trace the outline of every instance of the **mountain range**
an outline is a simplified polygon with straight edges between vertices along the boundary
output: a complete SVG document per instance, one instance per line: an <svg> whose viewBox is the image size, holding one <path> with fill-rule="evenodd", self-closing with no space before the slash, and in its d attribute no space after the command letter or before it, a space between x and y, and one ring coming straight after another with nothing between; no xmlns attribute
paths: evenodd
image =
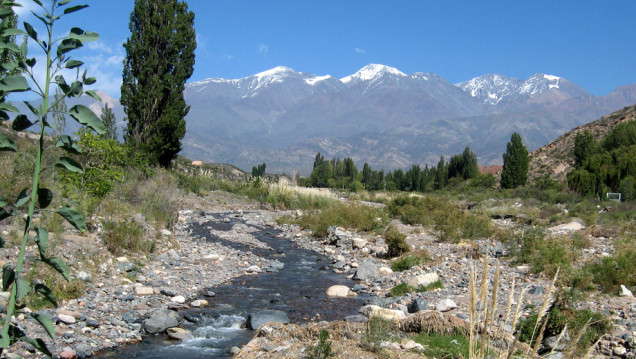
<svg viewBox="0 0 636 359"><path fill-rule="evenodd" d="M187 84L184 95L191 108L186 120L187 130L182 155L192 159L233 164L246 169L265 161L268 172L309 173L315 156L318 151L326 157L350 157L360 166L366 161L374 168L396 169L416 164L435 164L440 156L460 153L467 146L477 153L481 165L500 164L503 153L512 133L519 132L529 150L536 149L575 127L626 106L636 103L636 84L620 87L608 95L595 96L565 78L537 73L524 81L499 74L488 74L454 85L436 74L418 72L408 75L395 68L371 63L352 75L340 79L329 76L318 76L281 66L243 79L214 78Z"/></svg>
<svg viewBox="0 0 636 359"><path fill-rule="evenodd" d="M624 86L605 96L595 96L565 78L537 73L524 81L499 74L487 74L456 85L433 73L406 74L393 67L371 63L352 75L340 79L301 72L282 66L241 79L212 78L187 84L184 92L185 100L191 107L186 119L187 130L181 155L193 160L231 164L246 170L265 161L270 173L291 173L297 171L304 175L309 174L317 151L327 157L351 157L360 168L365 161L375 169L383 168L389 170L408 167L413 164L436 164L440 157L461 153L467 145L478 155L480 165L502 164L502 155L513 132L519 132L530 151L548 143L571 129L629 105L636 104L636 84ZM124 115L120 102L100 92L103 99L112 107L122 128ZM99 113L100 103L88 104ZM73 121L67 121L69 131L73 131Z"/></svg>

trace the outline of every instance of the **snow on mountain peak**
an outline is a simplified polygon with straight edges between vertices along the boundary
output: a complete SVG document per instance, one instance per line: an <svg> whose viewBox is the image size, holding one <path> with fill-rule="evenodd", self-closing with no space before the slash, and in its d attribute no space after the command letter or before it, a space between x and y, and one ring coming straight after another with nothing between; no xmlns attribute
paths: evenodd
<svg viewBox="0 0 636 359"><path fill-rule="evenodd" d="M397 69L393 67L388 66L379 64L369 64L364 67L358 71L354 74L343 78L340 80L344 83L348 83L353 80L364 81L372 80L376 78L380 77L386 74L391 74L404 77L408 76Z"/></svg>
<svg viewBox="0 0 636 359"><path fill-rule="evenodd" d="M253 76L257 78L259 80L270 77L271 78L278 78L283 77L286 75L288 75L296 73L296 71L288 67L282 66L277 66L275 68L258 73L254 75Z"/></svg>

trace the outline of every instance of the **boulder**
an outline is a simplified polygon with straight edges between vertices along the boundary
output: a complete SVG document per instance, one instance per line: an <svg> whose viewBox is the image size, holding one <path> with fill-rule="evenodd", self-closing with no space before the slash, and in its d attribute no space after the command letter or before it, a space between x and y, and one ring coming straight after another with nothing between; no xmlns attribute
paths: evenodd
<svg viewBox="0 0 636 359"><path fill-rule="evenodd" d="M76 323L76 319L73 316L65 314L58 314L57 316L61 322L65 323L66 324L72 324Z"/></svg>
<svg viewBox="0 0 636 359"><path fill-rule="evenodd" d="M433 283L434 283L440 279L437 273L425 273L427 274L418 275L408 280L407 284L411 286L416 288L420 286L427 286Z"/></svg>
<svg viewBox="0 0 636 359"><path fill-rule="evenodd" d="M165 331L169 328L176 327L179 325L178 321L172 316L167 315L157 314L148 319L143 322L145 331L150 334L161 333Z"/></svg>
<svg viewBox="0 0 636 359"><path fill-rule="evenodd" d="M416 313L423 310L426 310L428 304L427 301L422 298L415 298L408 306L408 312L411 313Z"/></svg>
<svg viewBox="0 0 636 359"><path fill-rule="evenodd" d="M449 299L443 299L438 302L436 306L436 310L442 312L446 312L451 310L457 308L457 305L453 300Z"/></svg>
<svg viewBox="0 0 636 359"><path fill-rule="evenodd" d="M176 327L171 327L173 328L167 328L167 334L170 338L178 340L187 340L192 338L191 334L188 330Z"/></svg>
<svg viewBox="0 0 636 359"><path fill-rule="evenodd" d="M255 330L264 324L270 322L279 322L284 324L289 323L289 319L286 313L282 311L278 310L260 310L260 311L248 314L247 327L250 329Z"/></svg>
<svg viewBox="0 0 636 359"><path fill-rule="evenodd" d="M624 285L621 285L619 291L619 296L624 297L634 297L633 293Z"/></svg>
<svg viewBox="0 0 636 359"><path fill-rule="evenodd" d="M353 277L354 280L371 281L377 276L378 272L378 265L373 262L373 260L368 259L359 266L356 271Z"/></svg>
<svg viewBox="0 0 636 359"><path fill-rule="evenodd" d="M395 310L384 308L374 305L367 305L361 308L362 314L369 318L378 317L385 320L398 321L405 318L406 314L400 310Z"/></svg>
<svg viewBox="0 0 636 359"><path fill-rule="evenodd" d="M360 238L353 238L352 243L353 247L357 249L361 249L365 247L366 246L368 242L364 239Z"/></svg>
<svg viewBox="0 0 636 359"><path fill-rule="evenodd" d="M326 290L326 295L329 297L345 298L346 297L354 297L358 295L347 287L348 286L340 285L335 285L330 287Z"/></svg>

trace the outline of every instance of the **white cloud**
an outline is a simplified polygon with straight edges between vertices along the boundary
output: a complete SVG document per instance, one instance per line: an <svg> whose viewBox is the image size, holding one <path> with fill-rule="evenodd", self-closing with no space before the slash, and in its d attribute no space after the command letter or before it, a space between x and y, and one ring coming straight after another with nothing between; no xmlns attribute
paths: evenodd
<svg viewBox="0 0 636 359"><path fill-rule="evenodd" d="M258 52L261 53L268 53L269 49L269 46L265 44L260 44L259 47Z"/></svg>
<svg viewBox="0 0 636 359"><path fill-rule="evenodd" d="M366 50L361 48L354 48L354 51L357 53L361 54L365 54L366 52Z"/></svg>
<svg viewBox="0 0 636 359"><path fill-rule="evenodd" d="M39 7L39 6L32 1L30 0L19 0L15 1L22 6L18 6L14 7L14 10L20 19L27 17L32 16L31 11L33 11L40 8Z"/></svg>

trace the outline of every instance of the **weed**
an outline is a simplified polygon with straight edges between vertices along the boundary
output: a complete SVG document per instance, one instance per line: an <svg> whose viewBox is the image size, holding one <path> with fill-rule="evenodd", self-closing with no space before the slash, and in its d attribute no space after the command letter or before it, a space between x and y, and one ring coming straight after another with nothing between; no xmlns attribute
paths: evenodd
<svg viewBox="0 0 636 359"><path fill-rule="evenodd" d="M333 226L338 226L361 231L374 231L379 230L382 226L383 218L382 210L362 205L352 204L343 204L339 202L335 202L320 210L311 210L307 211L300 217L293 220L291 222L299 225L303 228L312 230L314 236L321 237L326 236L328 227Z"/></svg>
<svg viewBox="0 0 636 359"><path fill-rule="evenodd" d="M144 239L144 232L143 227L139 223L132 219L129 219L124 221L102 221L104 230L103 239L108 250L114 254L121 254L123 250L129 250L135 252L152 252L155 248L155 241Z"/></svg>
<svg viewBox="0 0 636 359"><path fill-rule="evenodd" d="M429 254L423 250L416 253L408 255L403 256L396 259L391 262L391 269L394 271L403 271L408 270L413 267L421 265L429 260Z"/></svg>
<svg viewBox="0 0 636 359"><path fill-rule="evenodd" d="M367 323L367 330L361 341L361 346L366 350L376 353L382 353L382 342L387 342L396 341L400 339L399 333L394 322L376 316L372 316Z"/></svg>
<svg viewBox="0 0 636 359"><path fill-rule="evenodd" d="M426 286L422 285L415 287L411 286L406 283L402 283L395 286L390 290L390 296L395 297L399 297L412 292L424 292L436 289L440 289L444 288L443 283L439 280L436 281Z"/></svg>
<svg viewBox="0 0 636 359"><path fill-rule="evenodd" d="M459 334L449 335L444 335L432 333L423 333L414 337L413 340L426 348L424 354L429 357L444 358L469 358L469 339L464 336Z"/></svg>
<svg viewBox="0 0 636 359"><path fill-rule="evenodd" d="M402 255L410 250L410 245L406 241L406 235L400 232L392 226L388 226L390 227L384 232L384 236L388 245L388 250L387 254L390 258Z"/></svg>
<svg viewBox="0 0 636 359"><path fill-rule="evenodd" d="M610 293L617 293L620 286L622 284L628 287L632 287L636 286L636 250L625 247L612 256L603 258L598 262L587 265L584 270L592 275L592 282L600 287L603 292Z"/></svg>
<svg viewBox="0 0 636 359"><path fill-rule="evenodd" d="M324 330L319 330L319 337L318 342L309 349L309 359L325 359L330 358L335 356L335 354L332 350L332 344L329 339L329 335L328 331Z"/></svg>

